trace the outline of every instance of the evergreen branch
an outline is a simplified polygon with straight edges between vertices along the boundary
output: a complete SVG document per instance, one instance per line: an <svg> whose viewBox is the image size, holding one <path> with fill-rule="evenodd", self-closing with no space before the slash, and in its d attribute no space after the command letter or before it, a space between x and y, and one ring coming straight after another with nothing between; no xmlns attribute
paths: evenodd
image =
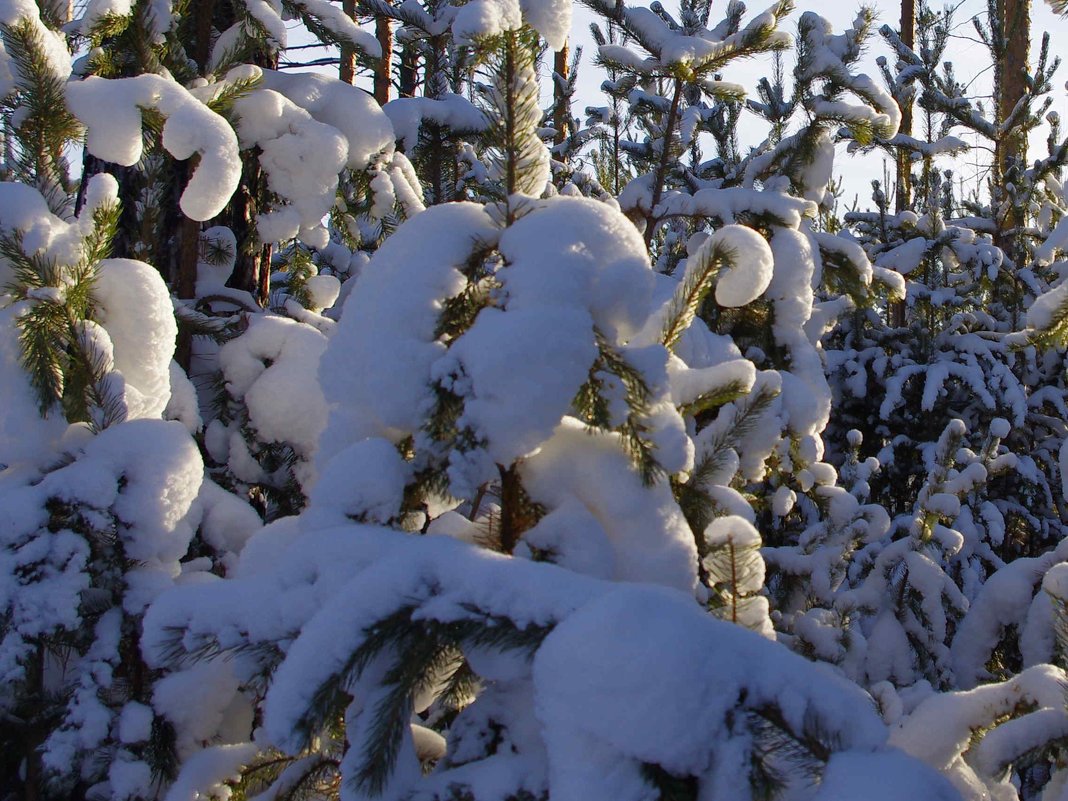
<svg viewBox="0 0 1068 801"><path fill-rule="evenodd" d="M685 417L693 417L724 405L745 396L752 388L747 384L740 381L731 381L699 396L679 409L680 414Z"/></svg>
<svg viewBox="0 0 1068 801"><path fill-rule="evenodd" d="M667 310L666 319L660 338L661 343L672 351L682 334L692 323L703 300L714 286L717 278L722 271L730 267L736 262L737 254L729 247L714 239L709 239L710 246L700 248L699 252L688 263L685 275L673 295Z"/></svg>

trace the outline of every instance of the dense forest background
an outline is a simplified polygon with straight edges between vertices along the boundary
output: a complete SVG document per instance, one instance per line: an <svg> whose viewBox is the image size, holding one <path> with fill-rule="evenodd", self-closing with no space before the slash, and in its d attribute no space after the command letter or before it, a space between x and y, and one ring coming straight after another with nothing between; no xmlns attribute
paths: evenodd
<svg viewBox="0 0 1068 801"><path fill-rule="evenodd" d="M0 800L407 799L446 801L979 799L1053 801L1068 797L1068 507L1068 202L1059 45L1037 22L1068 7L995 0L978 9L905 3L830 21L809 4L684 1L677 7L580 0L589 31L576 36L571 0L168 0L0 1Z"/></svg>

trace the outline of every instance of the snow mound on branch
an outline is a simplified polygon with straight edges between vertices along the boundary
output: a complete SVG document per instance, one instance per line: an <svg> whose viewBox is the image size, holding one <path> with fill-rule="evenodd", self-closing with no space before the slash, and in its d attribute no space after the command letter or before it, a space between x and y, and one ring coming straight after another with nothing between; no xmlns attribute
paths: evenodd
<svg viewBox="0 0 1068 801"><path fill-rule="evenodd" d="M161 417L171 395L170 363L174 352L177 330L169 293L158 271L143 262L127 259L107 259L100 262L93 291L97 310L96 319L107 331L114 349L114 367L123 375L128 419Z"/></svg>
<svg viewBox="0 0 1068 801"><path fill-rule="evenodd" d="M618 212L604 204L584 198L558 197L540 204L500 234L499 250L507 266L499 272L506 300L502 308L487 307L434 368L433 377L467 401L459 422L486 439L486 450L491 460L505 465L530 452L551 435L587 378L598 354L597 331L615 348L639 330L649 313L654 279L642 241L635 228Z"/></svg>
<svg viewBox="0 0 1068 801"><path fill-rule="evenodd" d="M348 445L374 435L397 442L419 429L433 396L430 384L431 365L446 351L435 335L442 299L461 292L466 282L460 271L476 248L495 243L499 230L482 206L472 203L453 203L433 207L406 222L397 233L388 239L362 271L346 301L340 323L323 355L319 375L331 415L320 444L320 458L327 459Z"/></svg>
<svg viewBox="0 0 1068 801"><path fill-rule="evenodd" d="M326 407L316 377L319 361L326 346L326 337L315 329L288 318L265 315L254 319L248 330L222 347L218 357L229 392L235 399L243 400L248 410L250 423L262 441L290 444L299 457L311 457L326 421ZM302 474L297 477L304 483L309 477Z"/></svg>
<svg viewBox="0 0 1068 801"><path fill-rule="evenodd" d="M269 70L259 70L265 88L278 92L309 113L315 120L338 130L348 142L347 167L358 171L367 168L379 154L391 152L394 145L393 129L388 118L372 96L353 85L316 73L285 73ZM259 69L247 67L237 69Z"/></svg>
<svg viewBox="0 0 1068 801"><path fill-rule="evenodd" d="M236 128L243 148L260 147L259 161L267 176L269 188L288 203L257 217L259 235L266 241L283 241L300 235L304 238L321 231L320 239L326 234L321 222L335 203L339 174L347 161L347 141L335 128L314 120L311 114L274 90L257 90L235 100L234 109L240 120Z"/></svg>
<svg viewBox="0 0 1068 801"><path fill-rule="evenodd" d="M569 799L607 798L631 801L651 797L642 773L642 763L659 765L674 776L711 776L707 797L732 797L731 789L748 786L749 761L739 744L734 722L741 707L757 710L769 705L781 710L789 729L799 732L814 724L837 734L841 748L868 751L883 746L887 732L865 693L851 682L741 627L712 619L687 597L660 588L627 586L610 591L564 620L547 637L535 657L533 671L536 711L544 730L553 798Z"/></svg>
<svg viewBox="0 0 1068 801"><path fill-rule="evenodd" d="M86 127L86 149L99 158L125 166L135 165L143 153L142 109L155 109L165 117L162 140L163 147L176 159L183 160L199 155L200 161L181 196L180 205L186 216L199 221L210 219L221 212L236 189L240 178L241 168L237 137L225 119L214 112L178 83L158 75L146 74L131 78L105 79L95 76L69 83L66 88L69 109Z"/></svg>
<svg viewBox="0 0 1068 801"><path fill-rule="evenodd" d="M553 507L557 517L574 518L577 524L588 524L588 516L592 516L612 549L614 569L608 577L616 580L655 582L692 593L696 584L697 553L693 535L665 481L647 488L623 448L618 434L597 432L572 418L566 418L537 452L522 463L523 483L533 499ZM574 525L576 540L597 535L599 531L585 532L580 525ZM576 499L580 505L569 506Z"/></svg>
<svg viewBox="0 0 1068 801"><path fill-rule="evenodd" d="M888 749L868 753L848 752L834 754L828 762L820 787L813 801L909 801L920 799L927 801L960 801L961 796L951 783L937 772L918 763L915 759L896 749Z"/></svg>

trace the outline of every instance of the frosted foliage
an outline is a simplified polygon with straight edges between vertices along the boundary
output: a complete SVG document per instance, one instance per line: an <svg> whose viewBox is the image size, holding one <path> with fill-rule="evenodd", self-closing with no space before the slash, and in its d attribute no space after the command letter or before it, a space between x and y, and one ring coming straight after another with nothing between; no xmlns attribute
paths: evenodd
<svg viewBox="0 0 1068 801"><path fill-rule="evenodd" d="M248 411L250 424L260 441L290 444L299 457L308 458L313 452L326 420L326 406L316 377L319 361L326 346L326 338L314 328L286 318L271 316L255 317L248 331L219 350L219 362L230 396L243 401ZM304 482L310 478L302 472L298 477Z"/></svg>
<svg viewBox="0 0 1068 801"><path fill-rule="evenodd" d="M288 203L279 210L260 215L257 221L258 232L263 241L282 241L293 238L303 231L318 231L322 226L322 220L332 208L337 191L338 175L347 160L347 142L335 128L316 121L308 112L273 90L256 90L237 100L234 105L239 120L237 129L242 148L259 147L259 162L266 174L269 188Z"/></svg>
<svg viewBox="0 0 1068 801"><path fill-rule="evenodd" d="M666 483L644 488L638 473L622 449L618 435L594 432L576 420L567 417L537 452L522 464L523 483L534 500L561 510L561 514L593 515L605 534L613 552L614 580L659 582L692 593L696 584L696 548L693 536ZM582 505L567 511L561 508L574 501ZM588 536L576 529L576 535Z"/></svg>
<svg viewBox="0 0 1068 801"><path fill-rule="evenodd" d="M498 231L487 213L477 204L457 203L432 207L407 222L380 248L361 273L345 303L341 321L322 358L320 378L330 414L320 448L321 458L327 459L350 444L375 435L397 442L419 429L432 398L430 387L431 366L446 350L434 337L442 300L460 292L466 283L459 269L465 266L473 251L496 240Z"/></svg>
<svg viewBox="0 0 1068 801"><path fill-rule="evenodd" d="M124 377L128 419L161 416L170 399L170 368L177 332L169 292L158 271L143 262L127 259L107 259L99 263L93 292L97 310L96 319L106 329L114 350L114 366Z"/></svg>
<svg viewBox="0 0 1068 801"><path fill-rule="evenodd" d="M571 28L572 4L566 0L519 0L524 20L543 37L550 48L554 50L560 50L565 44Z"/></svg>
<svg viewBox="0 0 1068 801"><path fill-rule="evenodd" d="M576 198L559 198L544 202L503 232L498 246L507 266L500 272L505 299L503 308L485 308L432 371L442 384L467 400L460 422L487 440L486 450L495 462L506 464L530 452L550 434L568 410L598 356L595 330L614 341L637 330L649 310L648 293L654 279L634 228L619 213L596 201Z"/></svg>
<svg viewBox="0 0 1068 801"><path fill-rule="evenodd" d="M18 339L19 332L16 324L18 309L0 309L0 466L10 466L24 463L28 465L43 465L54 457L55 450L67 428L67 423L58 412L42 419L38 409L38 398L21 363L21 350Z"/></svg>
<svg viewBox="0 0 1068 801"><path fill-rule="evenodd" d="M104 174L93 176L87 187L86 202L81 217L70 220L63 220L51 213L45 200L35 188L19 183L0 182L0 230L8 234L21 233L23 253L38 255L64 266L77 265L84 257L83 239L92 232L92 209L102 204L115 201L118 187L114 177ZM0 258L0 291L14 280L10 264L5 258Z"/></svg>
<svg viewBox="0 0 1068 801"><path fill-rule="evenodd" d="M39 40L48 68L57 79L64 80L70 75L72 66L71 55L63 35L50 29L41 19L39 6L32 0L3 0L0 4L0 25L15 27L21 22L28 23ZM5 51L0 58L5 64L5 69L9 71L13 64Z"/></svg>
<svg viewBox="0 0 1068 801"><path fill-rule="evenodd" d="M765 239L752 229L738 225L730 225L719 229L711 236L693 258L701 262L704 249L722 248L732 255L730 268L718 278L715 289L716 302L725 307L738 307L746 305L756 299L767 289L773 274L773 255Z"/></svg>
<svg viewBox="0 0 1068 801"><path fill-rule="evenodd" d="M237 187L241 171L237 137L229 124L178 83L158 75L146 74L131 78L105 79L93 76L66 84L67 100L70 110L87 128L86 149L98 158L131 167L141 158L143 147L141 108L157 109L164 117L162 146L176 159L183 160L199 154L199 163L182 194L180 204L182 211L193 220L207 220L221 212Z"/></svg>

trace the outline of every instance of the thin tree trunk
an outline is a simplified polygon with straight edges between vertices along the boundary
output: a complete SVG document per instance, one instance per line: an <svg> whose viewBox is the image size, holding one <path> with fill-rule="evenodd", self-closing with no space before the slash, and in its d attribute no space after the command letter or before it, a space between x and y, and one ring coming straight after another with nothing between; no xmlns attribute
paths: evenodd
<svg viewBox="0 0 1068 801"><path fill-rule="evenodd" d="M554 106L553 123L555 131L554 144L559 145L566 140L568 132L568 111L564 88L560 82L566 83L569 76L569 48L566 40L561 49L554 53Z"/></svg>
<svg viewBox="0 0 1068 801"><path fill-rule="evenodd" d="M996 7L1004 32L1003 43L1004 47L995 70L996 118L998 125L1003 124L1026 93L1030 34L1030 0L996 0ZM1012 203L1006 190L1006 184L1014 167L1022 167L1026 160L1026 133L1002 136L995 142L994 167L994 200L1005 203L1006 212L996 220L998 232L994 243L1000 247L1011 265L1020 266L1023 255L1019 246L1018 232L1024 225L1023 210L1018 203ZM1013 290L1010 302L1014 313L1014 326L1018 294Z"/></svg>
<svg viewBox="0 0 1068 801"><path fill-rule="evenodd" d="M355 71L355 50L348 46L342 45L340 49L339 79L344 82L350 84L354 83ZM342 0L342 11L351 19L355 19L355 15L356 7L355 0Z"/></svg>
<svg viewBox="0 0 1068 801"><path fill-rule="evenodd" d="M384 106L390 100L391 80L392 46L392 40L391 21L384 17L379 17L376 21L376 37L380 45L382 53L381 59L375 71L374 80L374 97L379 104Z"/></svg>
<svg viewBox="0 0 1068 801"><path fill-rule="evenodd" d="M911 202L911 153L903 148L898 150L896 157L896 172L895 205L896 211L900 212L908 208ZM901 0L900 36L906 47L915 48L915 0ZM906 321L906 300L891 300L889 308L890 325L896 327L903 327ZM905 135L911 135L913 126L913 104L907 101L901 108L901 121L899 132Z"/></svg>
<svg viewBox="0 0 1068 801"><path fill-rule="evenodd" d="M1030 0L998 0L997 5L1005 33L1005 49L996 80L997 108L997 121L1000 125L1007 119L1027 90L1026 78L1028 67L1030 36ZM1003 176L1014 161L1023 161L1026 157L1026 136L1014 134L996 143L999 173Z"/></svg>

